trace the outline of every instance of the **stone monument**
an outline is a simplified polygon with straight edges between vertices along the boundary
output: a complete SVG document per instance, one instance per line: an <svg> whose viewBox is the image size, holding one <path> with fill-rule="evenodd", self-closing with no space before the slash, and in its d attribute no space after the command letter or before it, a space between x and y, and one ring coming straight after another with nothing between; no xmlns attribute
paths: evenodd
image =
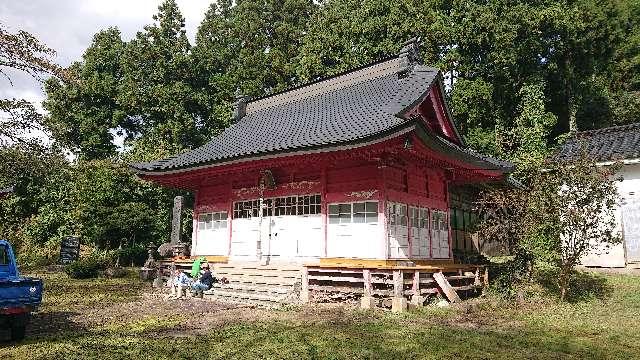
<svg viewBox="0 0 640 360"><path fill-rule="evenodd" d="M176 244L181 243L181 228L182 214L184 199L182 196L175 196L173 204L172 220L171 243Z"/></svg>

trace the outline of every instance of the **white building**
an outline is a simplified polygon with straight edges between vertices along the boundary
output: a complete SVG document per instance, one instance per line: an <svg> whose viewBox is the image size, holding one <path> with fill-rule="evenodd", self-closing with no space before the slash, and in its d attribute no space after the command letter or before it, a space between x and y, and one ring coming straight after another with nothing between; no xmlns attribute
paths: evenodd
<svg viewBox="0 0 640 360"><path fill-rule="evenodd" d="M617 184L621 201L616 213L617 226L623 238L622 243L611 246L607 249L602 245L600 250L587 256L582 259L582 265L590 267L640 267L640 123L613 127L595 130L579 132L563 144L557 156L561 159L570 159L583 151L587 151L588 156L592 157L600 166L608 166L618 162L622 162L622 167L619 172L623 180Z"/></svg>

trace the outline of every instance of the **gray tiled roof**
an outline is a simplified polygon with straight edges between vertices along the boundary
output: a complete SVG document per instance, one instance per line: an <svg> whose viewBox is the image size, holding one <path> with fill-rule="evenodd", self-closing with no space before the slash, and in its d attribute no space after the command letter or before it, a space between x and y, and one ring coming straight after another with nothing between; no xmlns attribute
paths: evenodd
<svg viewBox="0 0 640 360"><path fill-rule="evenodd" d="M565 161L577 158L583 151L592 160L601 162L640 158L640 123L611 127L595 130L578 132L560 146L554 157L555 160Z"/></svg>
<svg viewBox="0 0 640 360"><path fill-rule="evenodd" d="M405 76L397 76L403 64L397 56L347 73L253 101L247 104L246 113L241 119L203 146L169 158L147 163L133 164L132 168L144 172L159 172L174 171L264 155L316 149L356 143L381 136L414 122L402 116L402 112L420 101L428 92L434 82L441 81L439 70L417 64L409 67Z"/></svg>

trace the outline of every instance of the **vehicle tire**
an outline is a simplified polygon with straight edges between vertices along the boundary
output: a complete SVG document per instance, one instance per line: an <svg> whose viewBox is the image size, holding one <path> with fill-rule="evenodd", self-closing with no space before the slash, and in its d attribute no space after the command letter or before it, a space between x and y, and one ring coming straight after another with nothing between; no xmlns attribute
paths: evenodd
<svg viewBox="0 0 640 360"><path fill-rule="evenodd" d="M20 341L24 339L26 330L26 326L24 325L20 325L16 326L12 326L11 329L11 340L14 341Z"/></svg>

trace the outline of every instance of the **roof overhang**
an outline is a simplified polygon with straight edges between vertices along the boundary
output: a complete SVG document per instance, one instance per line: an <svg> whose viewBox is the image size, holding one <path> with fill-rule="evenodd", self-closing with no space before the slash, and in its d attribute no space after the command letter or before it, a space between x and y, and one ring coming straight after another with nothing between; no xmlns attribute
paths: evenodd
<svg viewBox="0 0 640 360"><path fill-rule="evenodd" d="M413 133L429 148L447 158L451 158L469 165L469 169L476 170L496 171L505 174L513 171L513 164L481 155L465 149L439 136L431 134L420 119L410 119L400 125L381 133L365 138L349 142L309 148L298 149L294 151L286 151L275 153L255 154L257 155L224 160L192 167L168 170L154 170L139 168L134 165L129 165L139 176L147 178L192 172L207 169L218 168L252 162L313 154L318 154L357 149L381 143L386 141Z"/></svg>

